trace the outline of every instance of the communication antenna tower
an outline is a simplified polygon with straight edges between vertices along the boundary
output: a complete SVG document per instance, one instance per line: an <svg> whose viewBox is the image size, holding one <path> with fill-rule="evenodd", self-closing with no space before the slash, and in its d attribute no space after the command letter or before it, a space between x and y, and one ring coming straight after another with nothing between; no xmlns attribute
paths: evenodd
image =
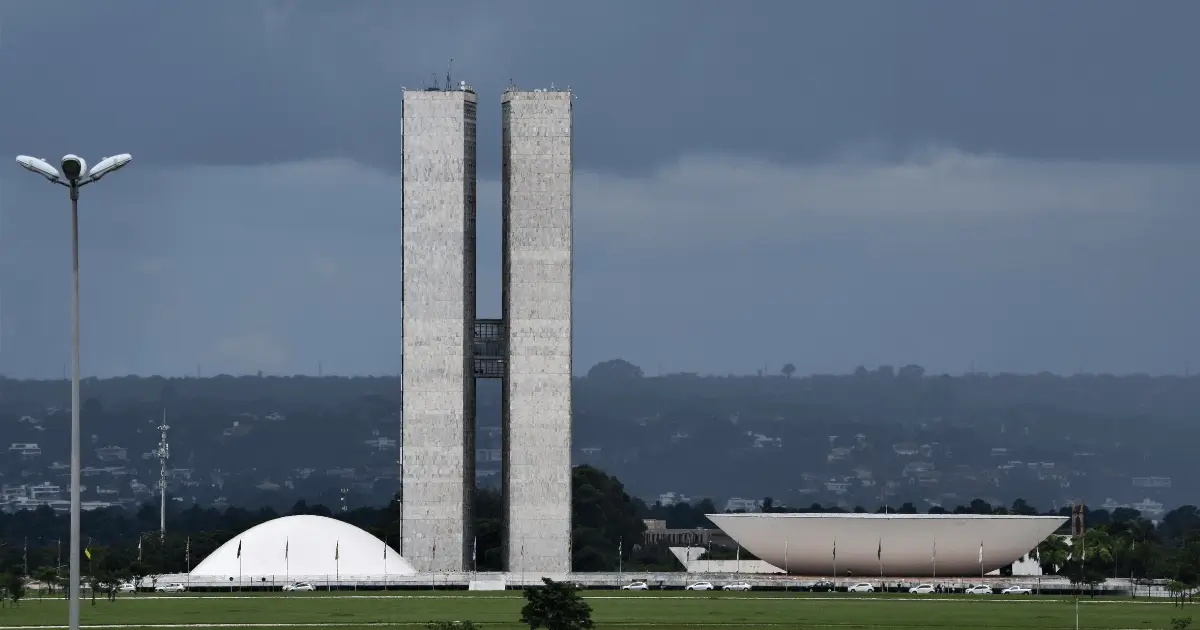
<svg viewBox="0 0 1200 630"><path fill-rule="evenodd" d="M166 521L166 511L168 470L167 466L169 457L169 447L167 439L167 432L169 428L167 424L166 411L164 407L162 424L158 427L161 432L161 436L157 451L160 461L160 475L159 486L161 503L160 504L160 544L165 539Z"/></svg>

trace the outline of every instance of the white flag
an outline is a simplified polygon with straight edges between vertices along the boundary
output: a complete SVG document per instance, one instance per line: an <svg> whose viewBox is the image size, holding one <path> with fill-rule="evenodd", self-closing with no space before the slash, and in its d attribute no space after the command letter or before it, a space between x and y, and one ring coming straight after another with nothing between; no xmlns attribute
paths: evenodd
<svg viewBox="0 0 1200 630"><path fill-rule="evenodd" d="M981 541L981 545L979 551L979 563L981 564L983 563L984 553L983 544Z"/></svg>
<svg viewBox="0 0 1200 630"><path fill-rule="evenodd" d="M935 539L933 543L932 559L935 563L936 561L936 541Z"/></svg>

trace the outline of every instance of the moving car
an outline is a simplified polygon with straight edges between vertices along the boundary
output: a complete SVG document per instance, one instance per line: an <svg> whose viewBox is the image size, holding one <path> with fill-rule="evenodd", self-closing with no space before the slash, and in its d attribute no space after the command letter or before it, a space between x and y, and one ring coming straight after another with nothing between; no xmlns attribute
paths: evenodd
<svg viewBox="0 0 1200 630"><path fill-rule="evenodd" d="M862 582L863 583L858 583L847 588L848 593L874 593L874 587L870 583Z"/></svg>
<svg viewBox="0 0 1200 630"><path fill-rule="evenodd" d="M294 591L298 592L315 591L316 589L311 583L303 582L298 582L286 585L281 589L284 591Z"/></svg>
<svg viewBox="0 0 1200 630"><path fill-rule="evenodd" d="M723 590L730 591L748 591L752 589L751 585L745 582L739 582L737 583L728 584L723 587Z"/></svg>
<svg viewBox="0 0 1200 630"><path fill-rule="evenodd" d="M186 591L186 587L181 583L168 583L155 586L155 592L182 592Z"/></svg>
<svg viewBox="0 0 1200 630"><path fill-rule="evenodd" d="M973 585L967 587L964 592L969 595L988 595L993 594L993 590L990 586L984 585Z"/></svg>
<svg viewBox="0 0 1200 630"><path fill-rule="evenodd" d="M648 584L644 581L636 581L629 584L623 585L620 590L649 590Z"/></svg>
<svg viewBox="0 0 1200 630"><path fill-rule="evenodd" d="M832 591L836 589L835 583L829 580L818 580L809 587L812 592L825 592Z"/></svg>
<svg viewBox="0 0 1200 630"><path fill-rule="evenodd" d="M928 594L933 593L936 591L935 587L931 584L921 584L914 587L909 588L909 593L916 594Z"/></svg>
<svg viewBox="0 0 1200 630"><path fill-rule="evenodd" d="M1013 585L1001 590L1001 594L1006 594L1027 595L1032 594L1032 590L1028 588L1015 585Z"/></svg>
<svg viewBox="0 0 1200 630"><path fill-rule="evenodd" d="M695 591L710 591L714 589L714 586L709 582L696 582L696 583L686 586L684 590Z"/></svg>
<svg viewBox="0 0 1200 630"><path fill-rule="evenodd" d="M118 592L127 593L136 592L137 588L132 582L124 582L119 584L117 588Z"/></svg>

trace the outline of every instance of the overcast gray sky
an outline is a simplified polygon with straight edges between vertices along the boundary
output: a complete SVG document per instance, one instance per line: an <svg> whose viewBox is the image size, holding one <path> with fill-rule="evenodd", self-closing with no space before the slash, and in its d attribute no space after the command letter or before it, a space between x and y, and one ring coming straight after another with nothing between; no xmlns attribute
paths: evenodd
<svg viewBox="0 0 1200 630"><path fill-rule="evenodd" d="M400 366L400 107L402 86L419 87L454 58L454 77L472 82L480 95L479 314L499 314L499 98L510 79L525 87L569 85L576 91L576 370L619 356L654 372L751 373L793 362L801 372L845 372L862 365L919 363L934 370L1184 372L1200 350L1200 302L1195 281L1200 237L1200 90L1194 78L1200 3L1186 1L816 2L485 0L460 2L207 0L202 2L5 0L0 6L0 147L53 160L74 151L92 160L128 150L134 165L83 192L82 219L84 372L97 375L272 372L362 374L396 373ZM69 358L69 217L66 193L21 170L9 158L0 175L0 373L60 378Z"/></svg>

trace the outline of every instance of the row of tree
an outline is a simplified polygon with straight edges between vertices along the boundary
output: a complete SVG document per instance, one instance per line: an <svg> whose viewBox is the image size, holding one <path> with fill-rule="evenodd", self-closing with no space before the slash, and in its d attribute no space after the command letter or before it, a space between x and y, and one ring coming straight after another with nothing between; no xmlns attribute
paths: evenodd
<svg viewBox="0 0 1200 630"><path fill-rule="evenodd" d="M1195 506L1183 506L1152 523L1133 510L1085 510L1086 534L1079 542L1052 536L1034 551L1046 572L1089 577L1167 578L1194 585L1200 577L1200 514ZM184 572L240 532L281 515L270 509L250 510L234 507L222 511L195 506L169 514L167 535L159 539L157 506L147 505L134 514L115 508L85 512L83 523L84 542L91 555L84 568L89 574L125 577ZM628 495L620 481L593 467L579 466L573 470L573 567L578 571L609 571L621 566L635 570L671 569L677 565L666 546L643 544L644 519L662 519L670 529L713 527L705 515L717 512L711 500L669 505L648 505ZM47 508L0 515L0 569L48 579L65 565L68 518ZM482 571L502 569L502 498L497 491L479 490L475 503L476 568ZM338 518L363 529L394 546L401 509L398 496L385 506L335 513L326 507L298 501L288 514L312 514ZM1038 514L1070 516L1070 508L1041 513L1021 499L1006 508L977 500L951 511L962 514ZM845 512L815 504L805 508L782 507L769 497L763 500L763 512ZM879 509L901 513L916 513L913 504ZM712 558L735 551L714 549ZM945 512L940 507L928 512Z"/></svg>

